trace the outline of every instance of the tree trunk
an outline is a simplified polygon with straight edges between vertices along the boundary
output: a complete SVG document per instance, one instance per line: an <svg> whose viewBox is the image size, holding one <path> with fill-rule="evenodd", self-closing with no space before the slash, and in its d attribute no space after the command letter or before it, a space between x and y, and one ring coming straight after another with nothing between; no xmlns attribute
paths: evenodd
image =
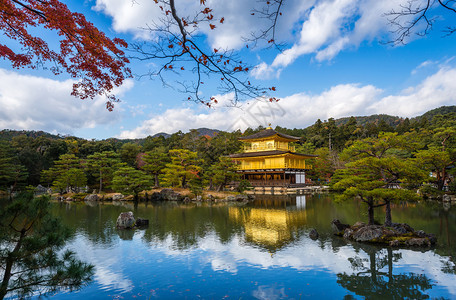
<svg viewBox="0 0 456 300"><path fill-rule="evenodd" d="M370 266L371 278L372 282L376 283L377 281L377 272L376 267L377 269L376 260L376 254L374 250L373 252L369 253L370 261Z"/></svg>
<svg viewBox="0 0 456 300"><path fill-rule="evenodd" d="M388 258L387 257L388 265L388 276L389 280L388 282L391 286L393 279L393 253L391 247L389 247L387 248Z"/></svg>
<svg viewBox="0 0 456 300"><path fill-rule="evenodd" d="M21 234L17 243L15 247L11 253L9 253L6 263L3 279L0 288L0 299L4 299L7 293L8 289L8 284L12 274L11 275L13 265L15 260L15 257L18 253L22 245L23 238L25 237L26 231L24 227L21 231Z"/></svg>
<svg viewBox="0 0 456 300"><path fill-rule="evenodd" d="M389 227L392 226L392 218L391 213L390 200L386 200L388 201L385 201L386 206L385 221L384 225Z"/></svg>
<svg viewBox="0 0 456 300"><path fill-rule="evenodd" d="M442 171L442 174L440 179L438 183L438 189L442 191L443 191L445 181L447 176L446 172L446 168L444 167Z"/></svg>
<svg viewBox="0 0 456 300"><path fill-rule="evenodd" d="M156 188L160 187L159 182L159 180L158 173L153 174L155 175L155 186Z"/></svg>
<svg viewBox="0 0 456 300"><path fill-rule="evenodd" d="M372 198L368 198L368 200L366 202L368 206L368 225L374 225L374 203Z"/></svg>
<svg viewBox="0 0 456 300"><path fill-rule="evenodd" d="M100 175L99 190L100 195L102 191L102 173L100 168Z"/></svg>
<svg viewBox="0 0 456 300"><path fill-rule="evenodd" d="M186 187L186 176L184 175L182 179L181 185L183 189L184 188Z"/></svg>
<svg viewBox="0 0 456 300"><path fill-rule="evenodd" d="M208 190L212 190L210 191L214 190L213 183L213 181L211 177L209 180L209 185Z"/></svg>

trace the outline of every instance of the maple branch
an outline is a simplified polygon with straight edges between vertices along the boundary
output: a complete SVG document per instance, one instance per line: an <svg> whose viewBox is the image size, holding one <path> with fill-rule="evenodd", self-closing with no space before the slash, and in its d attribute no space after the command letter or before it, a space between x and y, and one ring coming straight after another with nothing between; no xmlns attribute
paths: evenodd
<svg viewBox="0 0 456 300"><path fill-rule="evenodd" d="M14 0L10 0L13 2L23 7L32 12L43 19L47 22L48 21L44 13L35 9L32 8L26 5L20 1Z"/></svg>
<svg viewBox="0 0 456 300"><path fill-rule="evenodd" d="M116 38L112 40L107 37L92 24L85 19L84 15L70 11L67 6L58 0L43 1L39 0L1 0L0 5L0 28L6 37L19 43L24 54L16 54L7 45L0 45L0 56L9 59L15 68L24 67L36 68L35 63L44 65L45 61L55 64L50 70L57 75L64 71L74 78L81 80L74 84L72 94L82 99L93 98L97 95L107 95L107 106L108 110L112 110L113 106L112 102L119 101L115 96L108 93L116 86L120 86L125 79L132 75L126 64L129 62L124 53L118 46L126 47L127 45L124 41ZM59 36L59 50L51 50L45 38L36 37L29 32L29 27L39 27L44 30L56 32Z"/></svg>
<svg viewBox="0 0 456 300"><path fill-rule="evenodd" d="M266 41L269 45L269 47L273 47L282 52L284 44L277 43L276 33L276 29L278 24L279 18L282 14L281 10L283 6L285 0L261 0L260 2L264 3L261 9L253 9L251 15L259 15L259 18L269 20L270 25L258 33L252 32L250 38L243 39L247 42L252 42L253 46L257 46L258 42L262 40Z"/></svg>
<svg viewBox="0 0 456 300"><path fill-rule="evenodd" d="M218 90L224 93L233 93L232 105L236 106L239 100L246 98L256 98L264 96L268 89L253 85L246 79L251 66L245 63L230 50L222 49L207 50L198 41L198 29L204 24L208 24L212 31L217 27L213 23L223 24L225 18L215 19L210 8L206 7L202 10L195 13L193 17L181 17L176 8L175 0L163 1L155 1L163 13L160 26L154 22L145 28L155 35L154 42L133 43L129 49L139 55L130 57L141 61L158 59L164 61L161 66L138 77L158 77L164 85L172 86L165 81L165 74L181 75L186 69L188 65L193 65L188 71L192 72L195 77L190 83L185 81L176 81L181 88L181 92L192 95L186 99L196 102L202 103L210 107L213 103L218 103L216 98L209 96L203 96L211 93L200 93L209 85L204 85L203 78L210 80L215 76L220 76ZM276 97L272 100L277 101Z"/></svg>

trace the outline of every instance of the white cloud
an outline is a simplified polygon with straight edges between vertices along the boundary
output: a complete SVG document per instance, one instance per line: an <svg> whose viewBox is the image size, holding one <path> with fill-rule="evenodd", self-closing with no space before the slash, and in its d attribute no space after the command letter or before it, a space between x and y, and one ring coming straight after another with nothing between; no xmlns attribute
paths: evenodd
<svg viewBox="0 0 456 300"><path fill-rule="evenodd" d="M345 273L349 275L358 273L350 262L350 258L358 258L361 263L359 270L365 270L370 268L369 254L362 250L356 249L350 244L339 247L336 252L330 241L326 240L323 244L313 241L306 237L302 237L292 245L286 247L276 252L272 255L266 251L262 251L260 247L249 245L242 235L235 235L228 243L220 243L219 238L212 233L197 241L197 246L183 251L175 251L174 246L175 240L170 236L162 241L154 240L149 251L153 252L160 251L175 259L200 257L198 266L203 269L207 266L211 267L213 271L223 271L235 274L241 265L247 265L252 268L272 269L277 268L291 268L298 271L324 271L333 274ZM431 281L436 282L452 295L456 295L456 289L454 285L454 275L441 272L441 268L449 261L447 257L440 256L431 251L423 253L405 249L394 250L395 254L400 254L400 259L395 263L397 270L404 266L408 272L416 274L425 274ZM376 255L387 256L386 250L382 250ZM257 290L263 295L275 291ZM301 255L304 248L306 255Z"/></svg>
<svg viewBox="0 0 456 300"><path fill-rule="evenodd" d="M444 105L454 105L454 95L456 91L456 83L453 79L456 75L456 68L445 67L423 80L418 86L408 87L396 95L384 95L384 91L372 85L362 86L358 84L342 84L334 86L320 94L314 95L303 93L296 94L283 98L277 103L256 100L243 103L242 108L230 108L222 106L229 100L229 95L216 97L222 105L218 105L215 109L189 108L175 108L166 110L163 114L154 116L150 119L145 121L138 127L132 130L122 131L119 137L124 138L136 138L163 132L171 133L179 130L186 131L193 128L206 127L223 130L232 131L238 129L244 130L249 127L265 126L269 123L291 128L301 128L311 125L318 119L325 120L331 117L335 118L385 113L405 117L412 117L423 113L431 109Z"/></svg>
<svg viewBox="0 0 456 300"><path fill-rule="evenodd" d="M357 47L364 41L370 42L376 39L388 38L392 30L386 14L394 9L398 10L405 0L313 0L309 1L291 0L282 6L282 14L278 19L275 38L278 43L284 42L290 46L276 56L270 66L262 61L251 74L258 79L269 79L275 76L279 76L281 70L291 64L298 58L304 55L314 55L317 62L331 60L344 50ZM225 1L207 0L206 5L212 9L215 18L224 17L225 21L222 25L217 21L212 22L217 28L212 31L207 23L201 23L197 31L206 36L211 48L239 49L245 46L245 38L250 39L252 32L259 33L270 26L270 22L259 14L251 15L253 10L263 8L254 0L239 0ZM128 32L140 39L153 39L153 33L140 29L159 22L164 18L163 13L153 1L143 0L130 1L118 0L97 0L95 10L100 11L113 18L113 28L119 32ZM182 17L191 16L202 9L199 1L189 0L177 1L177 12Z"/></svg>
<svg viewBox="0 0 456 300"><path fill-rule="evenodd" d="M403 116L411 117L437 107L445 105L454 105L455 103L454 97L456 90L456 83L454 79L456 76L456 69L444 67L434 74L426 78L422 83L415 87L408 88L398 95L392 95L385 97L374 103L367 108L367 111L375 112L380 111L383 113L395 115L399 114Z"/></svg>
<svg viewBox="0 0 456 300"><path fill-rule="evenodd" d="M146 24L150 24L153 19L157 20L161 15L161 11L154 1L144 1L138 0L134 1L116 0L97 0L93 9L104 13L113 17L113 27L117 32L126 33L126 32L133 33L136 38L149 40L151 36L150 32L142 29L146 27Z"/></svg>
<svg viewBox="0 0 456 300"><path fill-rule="evenodd" d="M206 5L212 9L213 14L218 21L222 16L225 20L223 24L216 21L212 23L217 26L215 30L211 30L209 24L203 23L199 28L199 32L206 35L211 46L215 48L232 49L238 49L245 46L244 38L249 38L252 32L258 32L262 29L266 28L269 24L267 20L251 14L254 9L258 8L258 2L254 0L239 0L225 1L207 0ZM118 32L128 32L133 34L137 39L153 39L153 34L149 31L142 30L148 25L159 24L163 16L159 6L152 1L144 0L127 1L121 0L97 0L93 9L105 13L113 18L113 28ZM294 30L298 21L302 19L305 15L307 11L316 1L289 0L283 8L283 15L277 27L277 37L283 40L288 40L292 39ZM202 8L199 1L189 0L176 1L178 15L182 17L194 16L194 13L200 11Z"/></svg>
<svg viewBox="0 0 456 300"><path fill-rule="evenodd" d="M278 78L280 75L280 70L276 69L264 62L261 63L254 67L250 73L250 75L257 79L265 79Z"/></svg>
<svg viewBox="0 0 456 300"><path fill-rule="evenodd" d="M73 80L59 81L45 78L26 75L21 75L15 72L0 69L0 121L0 128L32 130L42 130L50 132L69 133L71 134L74 130L84 128L93 128L98 125L112 123L120 119L119 110L117 106L114 112L108 112L106 109L106 99L103 97L97 97L93 100L81 100L72 96L71 95ZM123 86L114 92L119 95L133 86L133 81L127 80Z"/></svg>
<svg viewBox="0 0 456 300"><path fill-rule="evenodd" d="M320 48L331 39L339 35L339 30L342 26L344 20L354 15L356 7L355 5L357 1L349 0L335 0L333 1L324 1L319 3L311 12L307 20L303 23L300 35L300 39L291 48L286 50L275 58L272 64L273 67L285 67L292 63L297 58L302 55L312 53Z"/></svg>
<svg viewBox="0 0 456 300"><path fill-rule="evenodd" d="M262 66L261 70L267 71L266 75L282 69L293 63L298 58L304 55L314 54L317 61L322 61L331 60L342 51L348 48L355 48L365 41L371 41L376 38L381 39L381 36L388 36L391 29L385 14L398 7L404 1L398 0L388 0L384 1L366 0L321 0L316 3L316 5L308 10L308 16L304 21L301 26L299 39L295 40L292 46L276 56L270 67L266 66ZM254 75L258 79L263 78L263 74L258 72Z"/></svg>

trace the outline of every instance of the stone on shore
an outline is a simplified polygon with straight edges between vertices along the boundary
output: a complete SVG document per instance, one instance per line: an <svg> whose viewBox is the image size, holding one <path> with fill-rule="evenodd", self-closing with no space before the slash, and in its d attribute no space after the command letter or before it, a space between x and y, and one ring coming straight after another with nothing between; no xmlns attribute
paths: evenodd
<svg viewBox="0 0 456 300"><path fill-rule="evenodd" d="M91 194L87 195L84 199L84 201L98 201L99 199L98 195L96 194Z"/></svg>
<svg viewBox="0 0 456 300"><path fill-rule="evenodd" d="M115 201L119 201L124 199L126 197L122 194L115 194L112 196L112 200Z"/></svg>

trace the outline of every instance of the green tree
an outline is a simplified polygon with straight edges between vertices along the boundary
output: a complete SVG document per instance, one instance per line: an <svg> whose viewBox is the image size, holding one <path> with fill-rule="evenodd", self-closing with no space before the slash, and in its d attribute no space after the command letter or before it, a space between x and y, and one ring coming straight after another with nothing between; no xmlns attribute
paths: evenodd
<svg viewBox="0 0 456 300"><path fill-rule="evenodd" d="M180 130L177 132L170 135L166 140L166 145L168 148L169 149L179 149L183 148L183 144L182 142L184 135L182 131Z"/></svg>
<svg viewBox="0 0 456 300"><path fill-rule="evenodd" d="M85 174L82 170L82 164L80 159L73 154L64 154L59 157L59 160L55 161L55 165L48 170L42 171L42 182L52 183L61 193L68 192L72 189L78 188L85 185L87 181Z"/></svg>
<svg viewBox="0 0 456 300"><path fill-rule="evenodd" d="M178 185L184 188L187 186L187 181L194 177L201 171L201 166L202 160L198 158L197 153L184 149L177 149L173 150L169 150L169 154L171 161L170 163L166 164L166 168L162 170L164 174L163 177L164 181L169 185L174 186Z"/></svg>
<svg viewBox="0 0 456 300"><path fill-rule="evenodd" d="M105 151L103 152L98 152L88 156L86 162L87 167L99 181L99 193L101 193L103 188L103 181L105 184L105 186L109 186L112 180L114 171L119 167L123 165L118 154L112 151Z"/></svg>
<svg viewBox="0 0 456 300"><path fill-rule="evenodd" d="M456 163L456 114L452 113L444 116L440 115L435 116L432 121L434 125L430 133L429 144L427 145L427 149L421 150L416 153L416 158L417 162L422 168L428 172L433 172L435 175L437 186L439 190L443 190L445 183L448 183L449 179L448 168Z"/></svg>
<svg viewBox="0 0 456 300"><path fill-rule="evenodd" d="M49 197L33 198L33 194L22 194L10 201L0 200L0 264L3 270L3 276L0 287L0 300L6 296L11 297L24 298L37 294L44 294L62 289L76 289L90 281L93 274L93 267L76 259L73 252L66 251L59 255L59 251L64 245L66 240L70 237L69 230L63 226L59 220L51 216Z"/></svg>
<svg viewBox="0 0 456 300"><path fill-rule="evenodd" d="M210 167L206 175L211 183L217 187L217 191L221 191L225 185L232 181L236 181L240 178L240 174L237 171L237 167L234 161L227 157L220 157L218 162Z"/></svg>
<svg viewBox="0 0 456 300"><path fill-rule="evenodd" d="M327 147L323 147L316 150L312 153L319 156L308 161L312 165L312 169L307 172L310 178L314 180L321 181L327 181L331 178L334 173L336 169L334 162L333 155Z"/></svg>
<svg viewBox="0 0 456 300"><path fill-rule="evenodd" d="M442 190L446 181L448 180L449 175L447 171L447 168L455 163L456 157L451 157L450 153L443 151L436 147L431 147L425 150L421 150L416 153L416 160L417 164L421 166L425 170L434 174L438 189Z"/></svg>
<svg viewBox="0 0 456 300"><path fill-rule="evenodd" d="M160 136L152 137L150 136L146 137L146 138L143 145L143 151L153 151L155 148L164 147L166 143L165 138L163 135L158 135Z"/></svg>
<svg viewBox="0 0 456 300"><path fill-rule="evenodd" d="M149 174L154 176L155 187L160 187L159 177L163 172L163 171L166 166L170 161L168 154L164 152L164 148L156 148L155 150L149 151L144 154L141 158L145 164L141 168Z"/></svg>
<svg viewBox="0 0 456 300"><path fill-rule="evenodd" d="M64 191L68 192L73 190L79 191L79 188L85 186L87 183L87 178L83 170L75 168L71 168L64 171L59 174L57 178L53 182L53 187L60 191L61 193Z"/></svg>
<svg viewBox="0 0 456 300"><path fill-rule="evenodd" d="M199 158L203 159L202 169L206 171L214 164L218 163L221 156L226 156L230 154L239 152L241 148L242 144L239 140L239 138L241 135L240 131L236 131L232 133L224 132L219 132L215 137L211 138L202 137L198 145L197 150Z"/></svg>
<svg viewBox="0 0 456 300"><path fill-rule="evenodd" d="M27 173L25 167L20 164L18 158L14 154L12 147L7 143L2 141L0 144L0 189L4 189L12 187L11 192L17 189L18 185L24 183L27 177Z"/></svg>
<svg viewBox="0 0 456 300"><path fill-rule="evenodd" d="M136 202L138 200L138 196L140 192L150 187L152 180L151 176L148 175L142 171L134 169L135 168L128 166L121 167L116 171L114 172L114 176L112 182L112 186L113 190L127 194L133 195Z"/></svg>
<svg viewBox="0 0 456 300"><path fill-rule="evenodd" d="M198 175L193 176L188 182L188 186L191 192L196 196L201 195L203 190L203 187L204 183L202 177L197 174Z"/></svg>
<svg viewBox="0 0 456 300"><path fill-rule="evenodd" d="M130 143L124 143L119 151L121 159L124 162L128 165L132 167L136 167L136 160L138 155L141 151L141 146L137 144L128 142Z"/></svg>
<svg viewBox="0 0 456 300"><path fill-rule="evenodd" d="M368 205L368 210L369 224L374 225L374 208L381 206L386 206L385 225L391 226L392 220L390 202L396 200L413 200L418 198L415 192L406 188L416 187L427 178L425 173L417 167L414 160L410 158L405 158L395 155L397 153L396 149L404 149L413 144L412 136L399 136L395 133L381 133L378 138L369 138L357 141L343 152L341 155L351 162L346 164L346 169L340 171L336 171L338 180L333 187L344 191L343 197L359 197L362 201Z"/></svg>

